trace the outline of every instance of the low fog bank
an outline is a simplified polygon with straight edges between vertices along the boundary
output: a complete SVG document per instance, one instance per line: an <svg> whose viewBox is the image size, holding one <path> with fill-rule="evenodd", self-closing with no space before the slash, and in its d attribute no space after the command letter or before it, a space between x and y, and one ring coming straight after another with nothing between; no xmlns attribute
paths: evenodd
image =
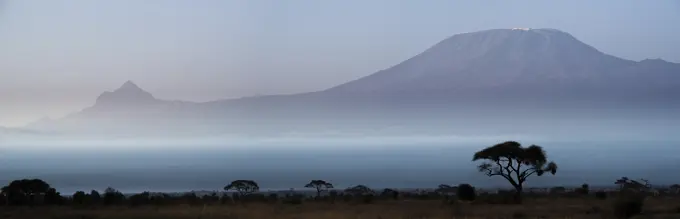
<svg viewBox="0 0 680 219"><path fill-rule="evenodd" d="M322 120L309 120L237 121L225 124L239 130L231 131L227 128L215 125L205 124L198 126L144 126L143 122L119 127L124 132L105 132L98 134L75 132L40 132L0 133L0 147L4 150L69 150L74 149L81 150L176 149L187 148L231 148L252 147L265 148L278 144L282 144L291 149L310 147L332 148L340 144L343 148L362 147L369 145L381 145L393 147L400 144L407 145L446 142L483 142L513 139L564 141L591 141L595 142L624 141L680 141L680 136L676 133L680 128L680 113L676 116L665 114L649 114L645 116L629 117L615 116L605 117L563 114L528 117L515 116L479 117L475 116L469 117L401 116L357 120L338 118L326 118ZM92 126L92 130L103 129L99 126Z"/></svg>
<svg viewBox="0 0 680 219"><path fill-rule="evenodd" d="M547 136L551 138L606 139L615 139L626 138L633 140L653 139L659 136L666 138L675 136L674 130L680 129L680 107L671 109L667 108L584 108L576 106L556 109L545 106L517 107L495 106L407 105L391 108L390 105L377 105L369 107L330 109L327 105L321 108L303 105L290 106L285 104L243 109L232 111L217 111L213 112L193 111L180 114L169 112L164 113L128 111L113 113L107 111L94 114L85 114L60 120L56 120L52 123L30 126L40 133L20 136L31 141L41 138L72 140L98 140L115 138L154 139L189 139L204 144L203 139L242 137L247 138L318 137L338 136L343 137L382 136L429 136L433 135L482 136L515 135ZM0 141L16 138L0 133Z"/></svg>
<svg viewBox="0 0 680 219"><path fill-rule="evenodd" d="M77 190L103 189L110 186L125 192L156 191L218 190L233 179L252 179L258 181L264 189L280 189L299 188L311 179L323 179L332 181L340 188L362 183L375 188L386 187L406 188L433 187L440 184L470 183L483 187L507 186L500 180L488 178L475 170L476 163L471 162L472 154L479 149L505 140L516 140L526 145L533 144L544 146L550 159L558 163L560 168L557 175L532 179L529 186L573 186L585 183L608 186L613 185L613 180L625 176L633 178L646 177L656 184L676 183L680 178L669 174L680 170L680 141L669 140L639 141L606 139L602 140L551 139L541 136L504 135L498 136L412 136L389 137L367 136L359 138L328 137L246 138L204 140L213 143L205 145L200 142L175 142L177 147L163 148L159 141L155 145L129 139L125 142L88 142L81 142L77 147L43 146L36 145L30 146L4 145L0 163L1 183L20 178L43 178L65 193Z"/></svg>
<svg viewBox="0 0 680 219"><path fill-rule="evenodd" d="M174 121L168 121L152 135L143 132L158 126L143 126L144 122L136 121L135 125L123 125L117 128L133 135L105 132L101 135L50 132L0 135L0 183L22 178L42 178L65 193L81 190L102 189L111 186L124 192L163 191L218 190L233 179L252 179L258 181L265 190L299 188L312 179L330 180L339 188L362 184L377 188L384 187L406 188L433 187L439 184L470 183L480 187L506 186L505 182L496 178L489 178L476 171L476 163L471 162L473 152L500 142L514 140L526 145L537 144L545 148L550 159L558 163L560 168L557 175L531 179L528 186L575 186L585 183L595 186L612 186L614 180L623 176L634 178L647 177L655 185L677 183L680 178L669 173L680 172L680 136L676 134L680 127L680 117L677 112L650 111L611 115L601 112L563 114L544 110L543 114L510 112L489 117L470 114L448 116L423 113L382 114L382 117L357 119L355 114L347 117L326 117L316 120L278 120L267 118L229 122L217 121L207 124L182 123L173 127ZM84 126L95 130L103 127Z"/></svg>

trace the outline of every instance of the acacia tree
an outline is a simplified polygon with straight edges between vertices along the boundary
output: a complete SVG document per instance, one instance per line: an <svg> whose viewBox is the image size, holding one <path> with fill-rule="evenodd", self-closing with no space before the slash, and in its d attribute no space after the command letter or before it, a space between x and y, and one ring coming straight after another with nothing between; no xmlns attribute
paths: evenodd
<svg viewBox="0 0 680 219"><path fill-rule="evenodd" d="M321 192L326 191L329 189L330 189L334 188L332 184L323 180L313 180L309 183L304 186L307 188L312 188L316 189L317 193L317 196L315 197L319 198L321 196Z"/></svg>
<svg viewBox="0 0 680 219"><path fill-rule="evenodd" d="M642 191L647 191L652 188L651 184L649 184L649 181L645 179L640 179L640 181L632 180L627 177L623 177L615 181L615 185L619 185L619 190L624 191L637 191L635 192Z"/></svg>
<svg viewBox="0 0 680 219"><path fill-rule="evenodd" d="M375 192L371 189L368 187L364 185L359 185L345 189L345 193L350 194L354 197L361 197L364 203L372 203Z"/></svg>
<svg viewBox="0 0 680 219"><path fill-rule="evenodd" d="M239 193L241 197L254 193L259 191L259 186L255 181L251 180L236 180L234 181L233 181L228 185L224 187L224 190L235 190Z"/></svg>
<svg viewBox="0 0 680 219"><path fill-rule="evenodd" d="M369 195L374 193L374 191L368 187L364 185L359 185L345 189L345 193L351 194L356 196L361 195Z"/></svg>
<svg viewBox="0 0 680 219"><path fill-rule="evenodd" d="M535 175L540 176L547 172L554 175L557 170L557 165L553 162L547 162L547 157L545 152L540 146L534 145L527 147L522 147L520 143L513 141L507 141L484 149L475 153L472 161L483 160L487 161L478 166L479 171L489 176L500 176L507 180L512 185L516 191L516 200L520 202L524 183L530 176Z"/></svg>

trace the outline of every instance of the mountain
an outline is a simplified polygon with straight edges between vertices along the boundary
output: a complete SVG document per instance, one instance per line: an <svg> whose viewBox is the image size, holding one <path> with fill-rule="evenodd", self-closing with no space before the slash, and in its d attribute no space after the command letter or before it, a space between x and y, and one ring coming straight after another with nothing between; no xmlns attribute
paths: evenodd
<svg viewBox="0 0 680 219"><path fill-rule="evenodd" d="M138 87L135 83L131 81L127 81L119 88L111 92L108 91L103 93L98 97L94 106L100 108L136 108L148 106L153 105L161 104L163 101L157 99L150 93Z"/></svg>
<svg viewBox="0 0 680 219"><path fill-rule="evenodd" d="M516 128L513 121L528 121L533 119L540 123L557 115L564 117L592 118L617 115L628 118L631 109L650 108L657 111L632 112L636 115L668 115L659 112L674 112L680 104L680 64L654 59L631 61L606 54L580 41L570 34L554 29L495 29L454 35L436 44L418 55L393 66L362 78L321 91L290 95L274 95L222 100L200 103L160 100L129 81L116 90L101 94L93 106L59 120L38 124L31 127L52 130L69 130L73 132L128 133L155 132L193 135L211 133L268 133L313 130L357 130L381 128L420 127L414 129L450 131L446 129L454 120L462 127L459 131L468 131L472 129L469 124L485 123L504 130ZM488 126L479 126L480 131L489 132Z"/></svg>
<svg viewBox="0 0 680 219"><path fill-rule="evenodd" d="M162 100L156 98L150 93L142 89L132 81L127 81L120 87L112 91L107 91L100 94L96 100L94 105L75 113L70 114L60 119L42 119L28 125L28 128L39 130L47 130L57 132L91 132L89 131L114 133L119 132L134 132L134 127L144 127L141 129L157 128L166 125L177 125L170 121L182 119L183 113L195 113L197 108L195 103L190 102Z"/></svg>
<svg viewBox="0 0 680 219"><path fill-rule="evenodd" d="M442 41L418 55L399 64L371 75L329 89L324 92L342 96L360 95L393 96L416 96L455 99L459 101L470 99L498 101L503 98L519 101L534 100L539 99L544 103L551 100L568 101L605 101L621 99L625 101L643 101L651 99L670 99L669 92L680 91L680 65L660 60L646 60L638 62L618 58L604 53L580 41L568 33L553 29L496 29L455 35Z"/></svg>

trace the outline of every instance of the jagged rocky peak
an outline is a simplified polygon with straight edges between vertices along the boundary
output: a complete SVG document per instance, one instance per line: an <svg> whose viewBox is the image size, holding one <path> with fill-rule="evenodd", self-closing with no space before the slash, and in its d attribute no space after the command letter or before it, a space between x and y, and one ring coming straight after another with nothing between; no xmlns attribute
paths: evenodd
<svg viewBox="0 0 680 219"><path fill-rule="evenodd" d="M108 91L103 93L97 98L96 105L100 105L109 106L113 105L116 106L127 106L144 104L148 104L157 102L157 99L150 93L142 89L133 82L131 81L127 81L120 87L112 92Z"/></svg>

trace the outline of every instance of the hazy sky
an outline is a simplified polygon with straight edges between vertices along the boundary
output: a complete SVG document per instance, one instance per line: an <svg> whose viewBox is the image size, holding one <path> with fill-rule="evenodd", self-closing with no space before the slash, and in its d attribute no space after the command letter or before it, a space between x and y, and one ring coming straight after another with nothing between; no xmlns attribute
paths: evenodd
<svg viewBox="0 0 680 219"><path fill-rule="evenodd" d="M661 58L680 63L680 1L670 0L643 1L625 0L540 1L362 0L77 0L0 0L0 125L15 126L46 116L58 117L90 105L101 92L114 89L127 80L132 80L158 98L200 101L259 94L289 93L323 89L386 68L414 55L443 39L457 33L496 28L528 27L533 28L549 27L565 31L605 52L628 59Z"/></svg>

